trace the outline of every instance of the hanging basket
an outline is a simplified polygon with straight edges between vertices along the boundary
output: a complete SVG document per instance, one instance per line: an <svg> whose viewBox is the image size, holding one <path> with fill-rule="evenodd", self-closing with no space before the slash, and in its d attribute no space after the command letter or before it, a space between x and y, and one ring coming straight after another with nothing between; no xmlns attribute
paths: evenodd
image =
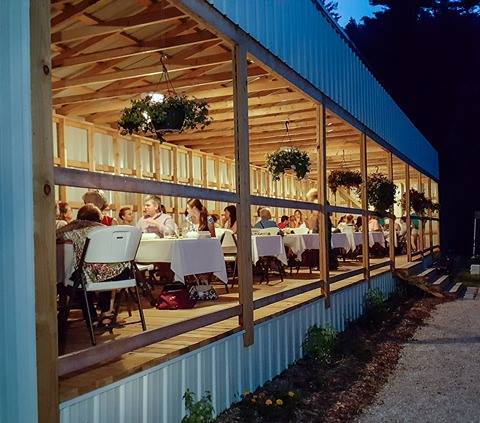
<svg viewBox="0 0 480 423"><path fill-rule="evenodd" d="M162 142L164 141L163 134L170 132L182 132L188 129L203 129L212 122L212 118L208 116L208 105L206 101L202 99L189 98L184 95L168 95L161 102L153 101L151 95L139 100L132 100L130 107L125 108L118 123L119 128L122 134L137 134L141 135L152 136Z"/></svg>
<svg viewBox="0 0 480 423"><path fill-rule="evenodd" d="M343 187L347 189L355 188L359 189L362 182L362 178L360 172L356 171L344 170L334 170L329 173L328 179L328 186L335 195L339 187Z"/></svg>
<svg viewBox="0 0 480 423"><path fill-rule="evenodd" d="M382 216L386 216L389 209L395 204L395 195L398 187L383 174L378 172L372 174L367 177L367 200L369 205L372 206L377 213Z"/></svg>
<svg viewBox="0 0 480 423"><path fill-rule="evenodd" d="M287 173L292 173L299 179L304 179L310 170L311 168L311 162L307 152L302 151L295 147L280 149L272 153L266 154L266 163L267 169L272 175L274 181L280 180L280 175Z"/></svg>

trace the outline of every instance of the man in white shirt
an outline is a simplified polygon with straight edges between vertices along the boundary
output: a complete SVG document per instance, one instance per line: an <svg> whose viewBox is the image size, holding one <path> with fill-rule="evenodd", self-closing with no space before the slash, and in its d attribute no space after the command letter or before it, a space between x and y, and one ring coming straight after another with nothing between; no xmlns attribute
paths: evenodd
<svg viewBox="0 0 480 423"><path fill-rule="evenodd" d="M150 195L145 198L144 215L137 223L136 227L142 230L143 233L153 233L162 238L166 235L174 235L176 231L176 226L172 217L168 214L162 212L161 207L162 206L160 197L155 195Z"/></svg>

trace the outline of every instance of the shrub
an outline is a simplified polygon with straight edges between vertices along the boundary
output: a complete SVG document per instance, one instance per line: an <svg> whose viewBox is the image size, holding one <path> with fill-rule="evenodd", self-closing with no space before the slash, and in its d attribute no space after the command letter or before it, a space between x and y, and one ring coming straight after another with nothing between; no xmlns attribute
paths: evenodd
<svg viewBox="0 0 480 423"><path fill-rule="evenodd" d="M388 309L386 302L386 298L385 294L381 291L377 289L371 289L365 294L364 301L364 309L366 317L371 320L376 321L383 319Z"/></svg>
<svg viewBox="0 0 480 423"><path fill-rule="evenodd" d="M324 328L314 325L307 332L303 345L304 352L316 362L322 365L330 364L332 361L336 344L338 333L335 329L328 327Z"/></svg>
<svg viewBox="0 0 480 423"><path fill-rule="evenodd" d="M207 391L199 401L195 401L195 395L191 390L187 389L183 397L185 404L187 415L182 418L182 423L199 423L201 422L210 423L214 422L214 409L212 404L212 400L211 393Z"/></svg>
<svg viewBox="0 0 480 423"><path fill-rule="evenodd" d="M290 390L282 391L270 393L266 391L262 391L255 393L246 392L243 396L242 405L242 414L245 421L257 421L257 417L262 417L264 420L277 422L281 417L283 422L287 418L291 420L294 416L294 412L300 401L300 396L296 391Z"/></svg>

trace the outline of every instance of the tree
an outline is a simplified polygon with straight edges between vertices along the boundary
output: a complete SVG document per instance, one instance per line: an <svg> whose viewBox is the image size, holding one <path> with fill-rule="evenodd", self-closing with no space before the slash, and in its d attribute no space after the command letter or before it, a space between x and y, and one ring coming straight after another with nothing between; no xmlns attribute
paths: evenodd
<svg viewBox="0 0 480 423"><path fill-rule="evenodd" d="M337 22L341 17L342 16L338 14L338 2L326 0L321 0L321 1L325 8L333 19Z"/></svg>
<svg viewBox="0 0 480 423"><path fill-rule="evenodd" d="M480 67L479 43L480 37L480 16L478 12L480 0L370 0L370 4L385 6L384 10L375 13L374 17L364 17L361 24L351 20L345 28L347 34L357 46L376 76L416 125L436 147L440 155L442 219L451 223L442 227L443 241L459 250L466 252L470 244L471 220L474 209L480 210L480 196L473 194L479 191L475 170L478 166L476 154L472 154L477 138L477 121L480 114L480 79L477 74ZM451 222L462 222L464 225L452 225Z"/></svg>

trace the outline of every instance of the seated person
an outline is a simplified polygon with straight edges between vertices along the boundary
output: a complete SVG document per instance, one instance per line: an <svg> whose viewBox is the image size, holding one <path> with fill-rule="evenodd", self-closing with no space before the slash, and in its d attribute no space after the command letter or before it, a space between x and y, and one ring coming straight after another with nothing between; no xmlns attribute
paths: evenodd
<svg viewBox="0 0 480 423"><path fill-rule="evenodd" d="M129 207L122 207L119 212L119 216L120 224L123 225L132 225L133 223L133 212L131 208Z"/></svg>
<svg viewBox="0 0 480 423"><path fill-rule="evenodd" d="M266 208L262 208L260 211L260 221L255 224L254 228L260 229L271 228L278 228L277 224L272 220L270 209Z"/></svg>
<svg viewBox="0 0 480 423"><path fill-rule="evenodd" d="M213 218L215 228L222 228L221 219L219 215L217 214L211 214L212 220Z"/></svg>
<svg viewBox="0 0 480 423"><path fill-rule="evenodd" d="M230 229L235 235L237 232L237 225L236 210L236 206L234 205L229 205L224 209L225 217L225 221L223 227L226 229Z"/></svg>
<svg viewBox="0 0 480 423"><path fill-rule="evenodd" d="M382 232L383 230L380 224L379 225L378 217L376 216L371 216L373 215L369 216L369 223L368 228L369 232Z"/></svg>
<svg viewBox="0 0 480 423"><path fill-rule="evenodd" d="M165 236L174 235L176 231L176 226L174 220L170 215L163 212L161 208L161 197L154 195L150 195L145 198L144 212L144 216L140 218L136 226L144 233L153 233L162 238Z"/></svg>
<svg viewBox="0 0 480 423"><path fill-rule="evenodd" d="M346 225L346 216L342 216L339 220L337 225L337 229L341 232L343 232L343 230Z"/></svg>
<svg viewBox="0 0 480 423"><path fill-rule="evenodd" d="M214 219L208 213L207 209L203 205L200 200L196 199L190 199L187 201L186 220L191 224L190 230L199 231L209 231L211 236L211 237L215 237L215 228Z"/></svg>
<svg viewBox="0 0 480 423"><path fill-rule="evenodd" d="M280 229L284 229L288 227L289 225L289 216L285 215L283 215L279 224L278 225L278 226Z"/></svg>
<svg viewBox="0 0 480 423"><path fill-rule="evenodd" d="M73 215L72 210L70 206L67 202L58 202L57 206L56 229L57 229L61 228L65 226L73 220Z"/></svg>
<svg viewBox="0 0 480 423"><path fill-rule="evenodd" d="M81 259L86 239L90 231L95 228L106 226L101 223L102 214L99 208L92 204L86 204L80 208L77 214L77 219L73 221L64 227L57 230L56 235L57 241L72 241L75 260L75 268L77 268ZM110 263L106 264L98 263L90 263L84 265L84 272L87 282L95 283L113 279L121 274L128 268L128 263ZM98 306L102 314L100 317L100 323L106 324L111 323L112 317L105 315L114 311L110 309L111 299L111 291L105 291L98 294ZM93 308L91 312L93 319L97 315Z"/></svg>
<svg viewBox="0 0 480 423"><path fill-rule="evenodd" d="M292 215L289 217L288 228L296 228L296 220L294 215Z"/></svg>
<svg viewBox="0 0 480 423"><path fill-rule="evenodd" d="M101 210L102 215L102 219L101 223L107 226L117 225L118 221L114 218L109 215L110 210L108 202L106 197L103 191L98 189L94 190L89 190L81 197L85 204L89 203L93 204Z"/></svg>
<svg viewBox="0 0 480 423"><path fill-rule="evenodd" d="M298 209L294 211L295 227L296 228L305 228L306 226L306 224L303 218L302 212Z"/></svg>
<svg viewBox="0 0 480 423"><path fill-rule="evenodd" d="M345 224L343 227L341 231L343 233L353 233L355 230L354 220L354 216L350 214L346 216L346 219Z"/></svg>

